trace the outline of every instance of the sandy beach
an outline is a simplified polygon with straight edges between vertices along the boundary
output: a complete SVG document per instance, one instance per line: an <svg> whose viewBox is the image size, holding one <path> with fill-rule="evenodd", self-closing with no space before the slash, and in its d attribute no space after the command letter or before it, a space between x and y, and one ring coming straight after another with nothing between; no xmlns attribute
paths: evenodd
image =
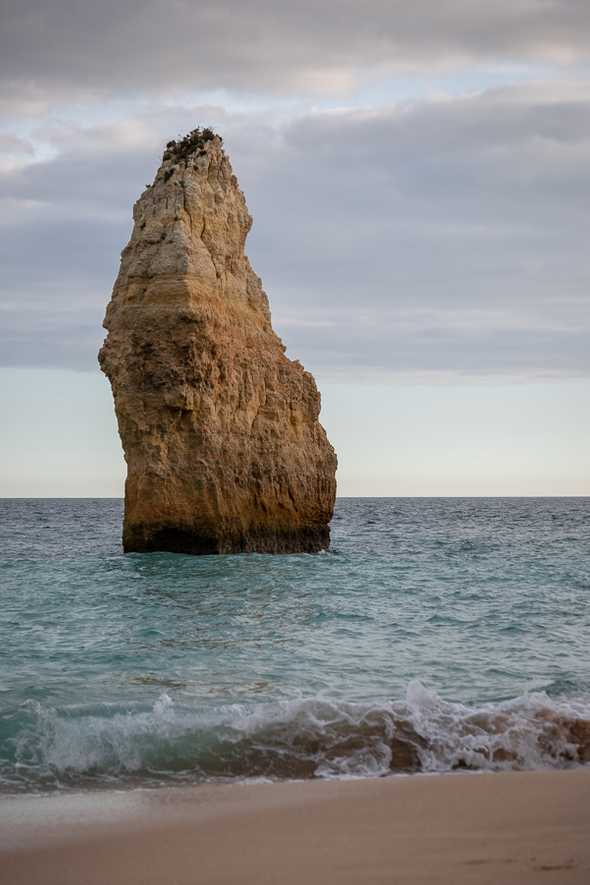
<svg viewBox="0 0 590 885"><path fill-rule="evenodd" d="M57 797L5 799L0 806L0 880L3 885L185 885L189 883L307 883L423 883L521 885L528 883L587 883L590 879L590 769L497 774L412 776L370 780L237 785L87 794Z"/></svg>

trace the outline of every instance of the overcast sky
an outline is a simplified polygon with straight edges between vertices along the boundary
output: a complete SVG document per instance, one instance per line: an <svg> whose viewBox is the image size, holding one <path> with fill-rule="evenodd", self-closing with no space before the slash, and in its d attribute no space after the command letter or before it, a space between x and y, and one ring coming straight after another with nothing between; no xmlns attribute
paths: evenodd
<svg viewBox="0 0 590 885"><path fill-rule="evenodd" d="M0 494L119 494L123 472L108 386L96 368L102 318L130 227L132 203L155 173L164 142L199 125L213 125L222 135L255 222L246 247L269 295L274 323L289 351L316 375L323 394L323 417L340 455L340 492L348 494L590 494L588 446L590 350L588 211L590 204L590 6L586 0L416 0L280 2L276 0L116 0L0 0L0 405L11 420L1 445Z"/></svg>

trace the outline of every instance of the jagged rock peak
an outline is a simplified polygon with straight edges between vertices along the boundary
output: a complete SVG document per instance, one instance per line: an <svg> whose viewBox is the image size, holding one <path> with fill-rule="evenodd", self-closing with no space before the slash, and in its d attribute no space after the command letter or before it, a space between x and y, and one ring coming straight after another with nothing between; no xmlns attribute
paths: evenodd
<svg viewBox="0 0 590 885"><path fill-rule="evenodd" d="M209 129L195 129L181 140L168 142L154 180L134 206L134 230L124 251L104 324L108 334L98 358L111 383L119 429L127 464L123 542L126 551L166 550L191 553L316 551L327 547L335 496L336 456L319 421L320 397L313 378L298 362L286 358L283 344L272 329L267 297L243 250L252 221L220 138Z"/></svg>

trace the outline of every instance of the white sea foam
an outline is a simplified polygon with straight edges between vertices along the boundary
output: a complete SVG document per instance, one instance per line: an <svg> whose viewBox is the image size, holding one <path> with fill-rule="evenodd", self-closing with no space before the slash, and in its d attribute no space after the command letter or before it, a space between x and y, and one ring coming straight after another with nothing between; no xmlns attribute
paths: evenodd
<svg viewBox="0 0 590 885"><path fill-rule="evenodd" d="M181 780L375 776L400 771L444 772L459 768L493 770L572 766L590 758L590 702L582 698L556 701L543 693L528 694L508 701L471 707L447 701L418 682L410 683L404 700L371 704L347 703L317 698L248 706L235 704L197 710L174 702L164 691L150 710L120 711L105 707L91 710L80 707L57 710L32 701L25 705L23 723L15 742L15 756L8 781L60 785L89 780L98 783L145 777ZM3 766L4 775L9 774L10 763Z"/></svg>

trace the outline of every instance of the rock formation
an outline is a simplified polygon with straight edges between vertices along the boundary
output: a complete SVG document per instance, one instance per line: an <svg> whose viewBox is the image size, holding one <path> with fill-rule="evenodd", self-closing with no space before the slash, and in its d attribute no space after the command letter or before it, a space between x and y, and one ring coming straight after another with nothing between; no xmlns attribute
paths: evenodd
<svg viewBox="0 0 590 885"><path fill-rule="evenodd" d="M127 463L123 544L126 551L162 550L200 554L240 552L312 552L327 547L335 494L336 456L318 419L321 401L312 375L285 356L285 348L272 328L267 297L243 250L252 221L220 138L207 129L192 132L182 140L168 144L153 184L148 186L135 205L133 234L122 254L121 265L104 323L108 335L98 357L101 367L111 382L119 430Z"/></svg>

